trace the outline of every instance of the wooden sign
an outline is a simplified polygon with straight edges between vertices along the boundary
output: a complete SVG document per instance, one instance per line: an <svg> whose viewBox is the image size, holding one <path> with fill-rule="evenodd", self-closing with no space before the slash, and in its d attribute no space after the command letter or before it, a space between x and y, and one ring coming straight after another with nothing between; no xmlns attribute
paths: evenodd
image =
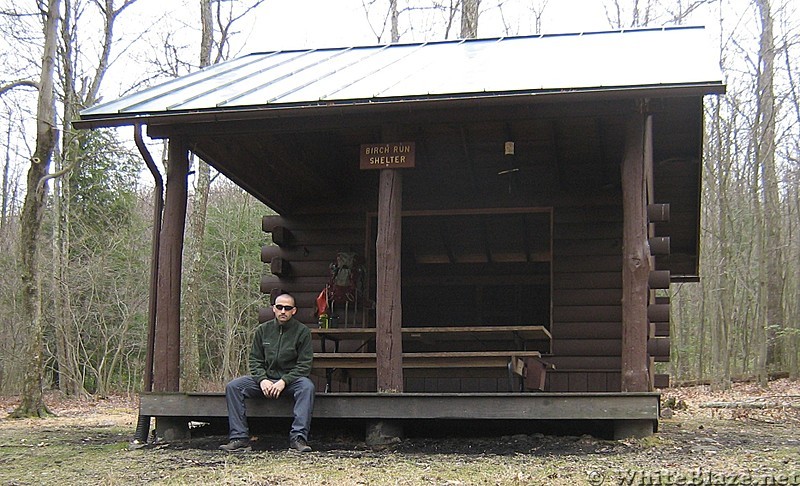
<svg viewBox="0 0 800 486"><path fill-rule="evenodd" d="M415 142L394 142L392 143L368 144L362 144L360 148L360 167L362 170L375 169L384 169L415 168Z"/></svg>

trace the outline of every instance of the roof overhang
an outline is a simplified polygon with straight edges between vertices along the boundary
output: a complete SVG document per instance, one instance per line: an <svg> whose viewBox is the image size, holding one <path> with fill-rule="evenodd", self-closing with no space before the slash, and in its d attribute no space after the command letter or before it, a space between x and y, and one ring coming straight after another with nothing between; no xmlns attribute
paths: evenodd
<svg viewBox="0 0 800 486"><path fill-rule="evenodd" d="M411 97L396 99L360 99L324 102L285 104L275 104L234 108L210 108L187 111L167 111L143 113L118 113L82 114L80 119L73 122L74 128L87 129L139 125L159 126L230 122L239 121L281 119L291 117L315 117L319 116L342 117L380 112L386 113L416 110L446 110L452 108L537 104L542 103L567 103L621 99L638 99L672 97L700 97L710 94L723 94L726 86L721 82L706 82L676 85L640 86L627 86L585 89L516 92L512 93L472 93L444 96Z"/></svg>

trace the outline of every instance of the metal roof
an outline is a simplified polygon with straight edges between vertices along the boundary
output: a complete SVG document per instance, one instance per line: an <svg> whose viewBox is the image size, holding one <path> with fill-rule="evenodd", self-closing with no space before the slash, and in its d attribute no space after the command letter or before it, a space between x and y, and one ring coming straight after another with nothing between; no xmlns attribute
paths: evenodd
<svg viewBox="0 0 800 486"><path fill-rule="evenodd" d="M402 101L410 102L433 99L453 99L546 93L566 93L644 88L705 87L709 93L724 91L718 60L703 27L675 27L569 34L528 36L355 47L279 51L249 54L82 111L81 120L95 126L131 123L151 116L225 111L252 108L264 109L293 107L357 105Z"/></svg>

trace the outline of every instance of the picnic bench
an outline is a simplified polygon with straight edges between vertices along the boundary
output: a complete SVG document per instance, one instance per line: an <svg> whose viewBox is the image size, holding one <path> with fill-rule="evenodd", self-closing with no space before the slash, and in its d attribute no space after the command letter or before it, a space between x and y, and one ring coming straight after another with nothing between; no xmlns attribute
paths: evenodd
<svg viewBox="0 0 800 486"><path fill-rule="evenodd" d="M404 369L500 368L507 370L510 391L521 391L527 389L544 390L545 369L552 367L542 360L540 350L527 349L530 343L545 343L549 350L550 332L543 326L443 326L438 327L405 327L401 329L404 342L418 341L432 343L438 342L467 341L485 342L489 340L514 342L515 349L503 350L408 352L402 353L402 365ZM330 389L334 373L338 370L357 374L362 373L375 374L377 366L377 357L375 352L362 351L352 352L340 352L339 343L351 339L362 343L361 348L375 339L376 328L321 328L312 330L312 336L321 341L321 352L315 352L313 368L324 372L326 377L326 390ZM328 342L333 342L333 350L328 350Z"/></svg>

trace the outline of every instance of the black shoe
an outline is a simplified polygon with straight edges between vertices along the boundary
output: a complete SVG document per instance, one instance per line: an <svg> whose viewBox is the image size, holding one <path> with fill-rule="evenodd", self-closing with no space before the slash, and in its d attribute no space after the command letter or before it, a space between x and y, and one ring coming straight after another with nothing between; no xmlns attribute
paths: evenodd
<svg viewBox="0 0 800 486"><path fill-rule="evenodd" d="M223 445L219 446L219 449L228 452L247 452L252 450L249 439L231 439L228 443Z"/></svg>
<svg viewBox="0 0 800 486"><path fill-rule="evenodd" d="M311 452L313 448L311 448L303 437L297 437L290 440L289 445L290 450L294 450L300 452Z"/></svg>

